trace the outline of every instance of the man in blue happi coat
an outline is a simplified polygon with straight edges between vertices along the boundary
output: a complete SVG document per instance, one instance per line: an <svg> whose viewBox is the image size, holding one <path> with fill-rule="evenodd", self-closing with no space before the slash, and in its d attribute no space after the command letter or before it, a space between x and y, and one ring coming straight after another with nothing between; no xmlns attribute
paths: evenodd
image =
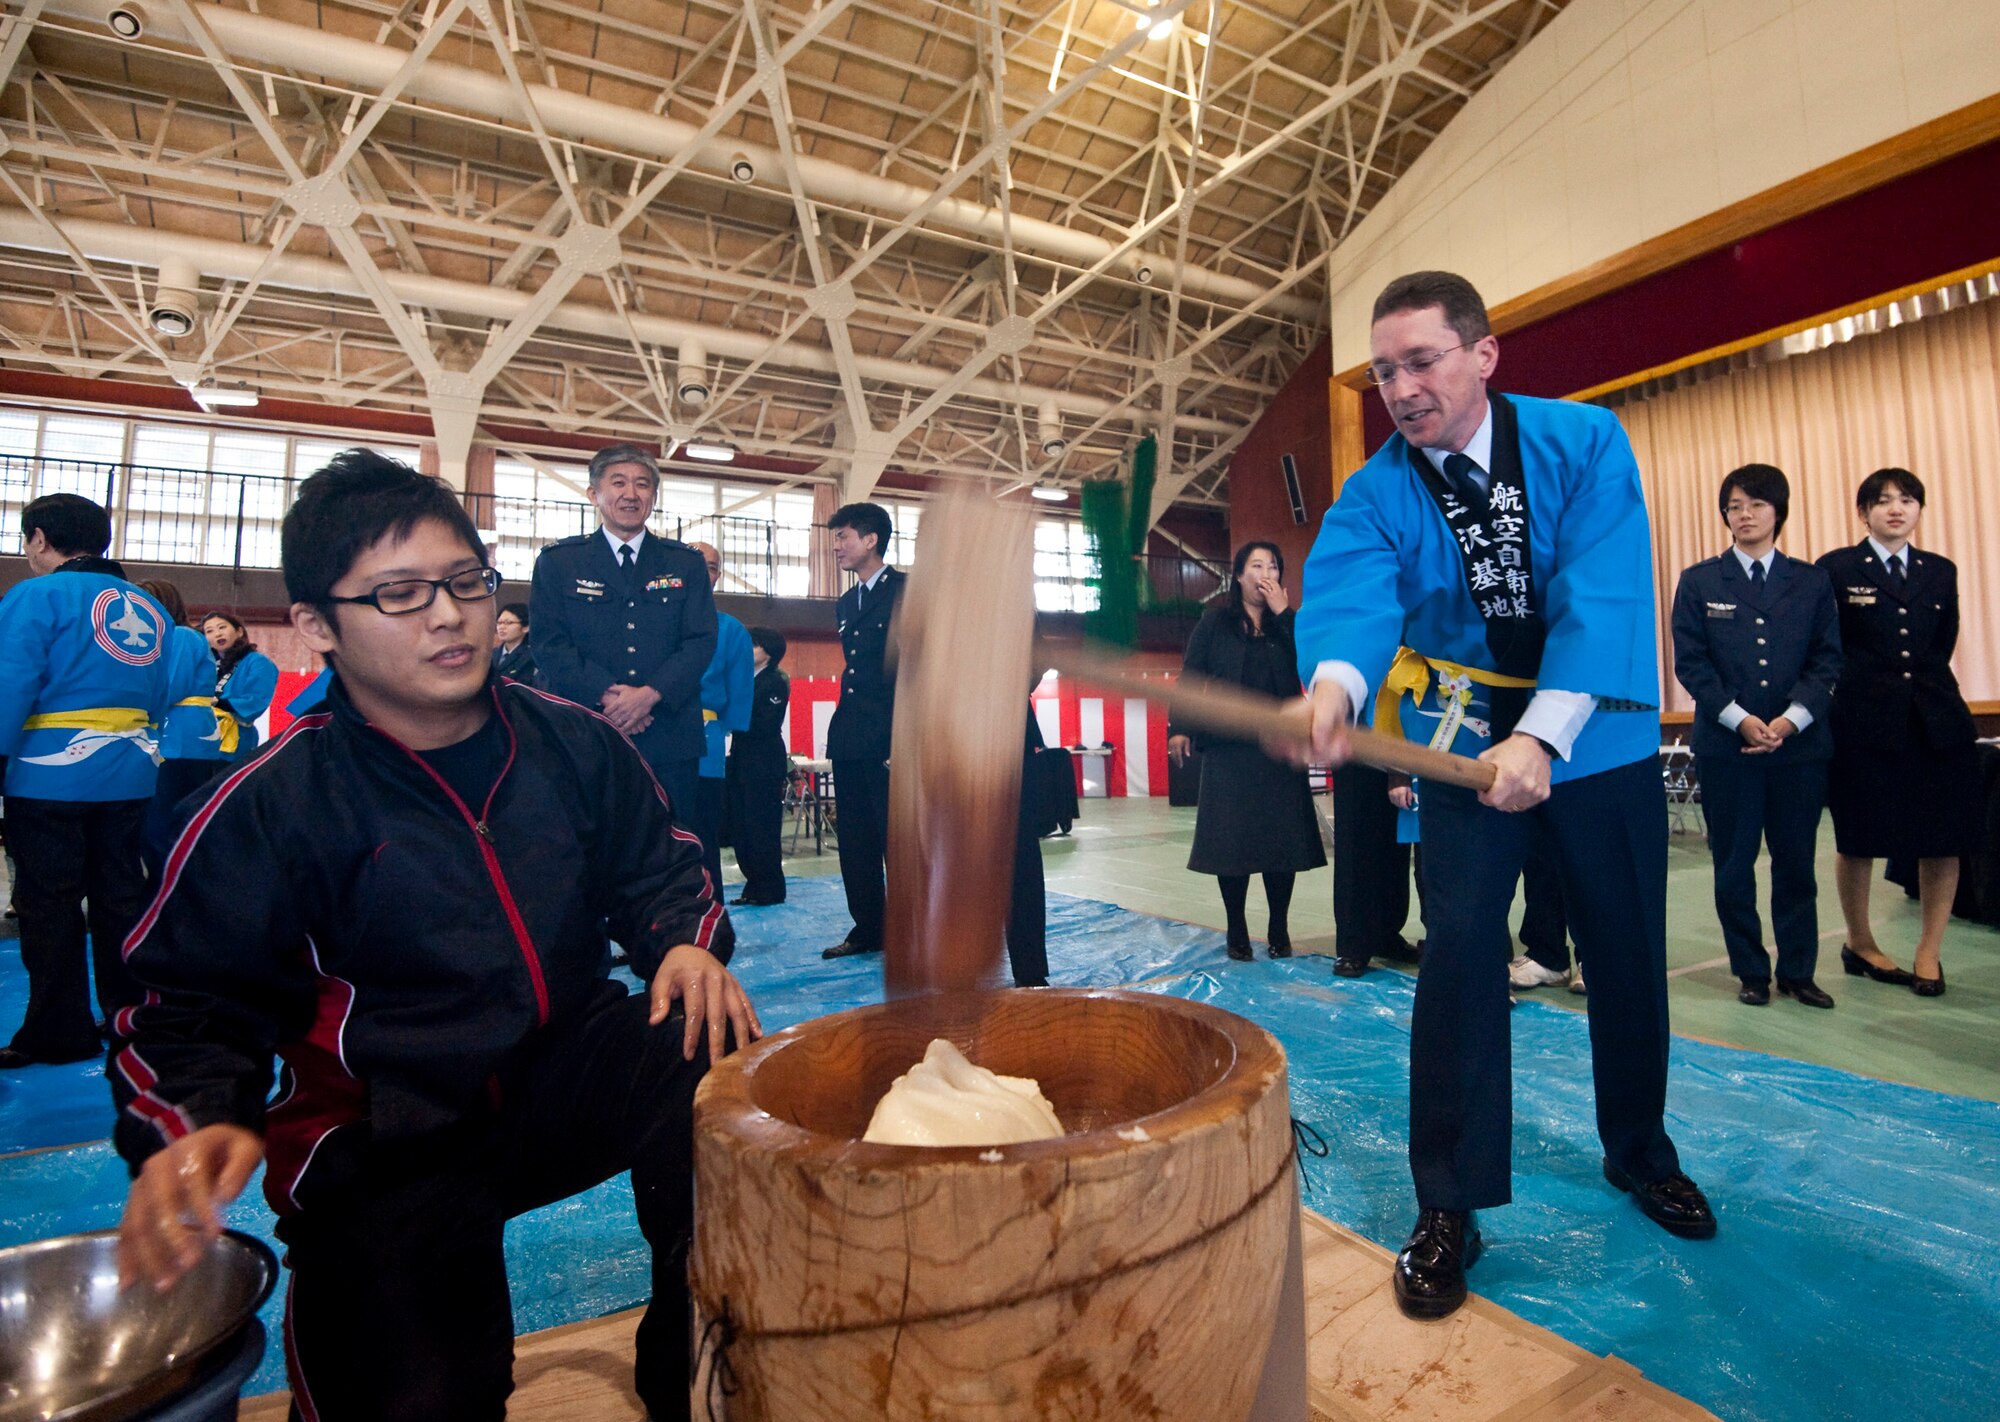
<svg viewBox="0 0 2000 1422"><path fill-rule="evenodd" d="M1420 1216L1392 1276L1400 1306L1413 1317L1440 1318L1460 1305L1481 1241L1471 1213L1512 1198L1507 909L1539 823L1550 833L1579 958L1589 971L1589 1022L1604 1176L1668 1231L1689 1238L1712 1236L1716 1221L1663 1128L1669 1033L1665 977L1666 816L1657 756L1659 695L1649 526L1634 456L1615 416L1595 406L1490 393L1499 350L1479 294L1461 276L1425 271L1392 281L1374 304L1369 370L1398 431L1341 489L1308 560L1296 630L1303 677L1311 684L1316 759L1343 760L1346 728L1358 720L1491 763L1497 778L1484 794L1426 781L1420 811L1430 925L1412 1019L1410 1155Z"/></svg>
<svg viewBox="0 0 2000 1422"><path fill-rule="evenodd" d="M205 654L174 646L174 623L161 603L125 578L122 565L104 556L112 536L107 510L80 495L55 492L30 501L20 514L23 551L32 576L0 602L0 757L4 757L10 846L16 858L21 957L30 985L23 1022L0 1054L0 1069L71 1062L100 1055L99 1027L89 1007L92 978L105 1019L137 1001L138 993L120 953L125 938L145 906L149 888L141 858L141 830L159 769L158 730L171 706L213 682Z"/></svg>

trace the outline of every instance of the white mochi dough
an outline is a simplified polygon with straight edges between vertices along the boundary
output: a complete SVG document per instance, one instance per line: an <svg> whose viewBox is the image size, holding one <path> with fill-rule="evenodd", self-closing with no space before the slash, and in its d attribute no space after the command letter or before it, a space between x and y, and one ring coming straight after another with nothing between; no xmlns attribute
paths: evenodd
<svg viewBox="0 0 2000 1422"><path fill-rule="evenodd" d="M876 1107L863 1139L867 1142L919 1146L993 1146L1052 1138L1065 1133L1052 1107L1033 1079L1003 1076L971 1063L953 1044L941 1038L931 1041L921 1061L895 1080Z"/></svg>

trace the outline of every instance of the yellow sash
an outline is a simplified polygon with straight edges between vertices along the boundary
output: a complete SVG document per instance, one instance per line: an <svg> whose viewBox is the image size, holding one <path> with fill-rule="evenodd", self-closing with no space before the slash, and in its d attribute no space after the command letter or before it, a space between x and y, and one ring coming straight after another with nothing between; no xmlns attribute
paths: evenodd
<svg viewBox="0 0 2000 1422"><path fill-rule="evenodd" d="M145 734L154 725L147 712L137 708L112 707L108 708L81 708L65 711L34 714L24 719L23 730L62 729L99 732L131 740L157 764L161 763L156 741Z"/></svg>
<svg viewBox="0 0 2000 1422"><path fill-rule="evenodd" d="M705 709L701 712L704 723L712 722L719 719L719 712L713 710Z"/></svg>
<svg viewBox="0 0 2000 1422"><path fill-rule="evenodd" d="M220 708L214 696L195 696L178 701L175 706L201 706L214 710L218 736L218 745L224 756L236 753L240 740L240 725L233 715Z"/></svg>
<svg viewBox="0 0 2000 1422"><path fill-rule="evenodd" d="M111 708L81 708L67 711L40 713L27 717L23 723L23 730L56 729L93 730L114 733L143 730L152 725L151 717L143 709L115 707Z"/></svg>
<svg viewBox="0 0 2000 1422"><path fill-rule="evenodd" d="M1380 689L1375 707L1374 724L1377 730L1407 738L1401 724L1400 703L1406 696L1413 700L1420 698L1430 683L1434 671L1442 677L1457 677L1488 686L1515 688L1533 688L1535 680L1511 677L1483 669L1427 657L1406 646L1399 648L1395 659ZM1461 705L1470 703L1469 689L1459 693ZM1451 720L1441 724L1440 731L1448 724L1455 734L1457 721ZM1443 701L1447 694L1441 687L1439 699Z"/></svg>

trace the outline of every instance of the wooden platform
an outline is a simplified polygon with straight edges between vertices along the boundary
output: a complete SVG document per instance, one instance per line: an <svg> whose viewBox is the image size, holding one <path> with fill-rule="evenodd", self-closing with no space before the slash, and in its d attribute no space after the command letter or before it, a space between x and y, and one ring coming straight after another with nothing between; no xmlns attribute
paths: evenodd
<svg viewBox="0 0 2000 1422"><path fill-rule="evenodd" d="M1303 1216L1311 1422L1523 1422L1533 1418L1563 1422L1696 1422L1713 1414L1661 1388L1620 1360L1591 1354L1477 1296L1442 1323L1416 1323L1400 1315L1387 1279L1391 1253L1308 1211ZM631 1311L525 1336L519 1339L512 1415L537 1422L643 1422L645 1414L630 1386L633 1335L640 1312ZM280 1394L245 1401L241 1422L283 1422L288 1397Z"/></svg>

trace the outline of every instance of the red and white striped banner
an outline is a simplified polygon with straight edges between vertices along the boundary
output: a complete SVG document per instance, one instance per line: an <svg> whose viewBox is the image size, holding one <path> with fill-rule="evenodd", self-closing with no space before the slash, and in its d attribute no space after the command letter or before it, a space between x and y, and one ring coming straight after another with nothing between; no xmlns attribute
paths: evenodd
<svg viewBox="0 0 2000 1422"><path fill-rule="evenodd" d="M1033 706L1046 744L1076 750L1079 794L1087 797L1167 795L1166 709L1163 701L1102 694L1085 684L1050 675L1033 691ZM791 687L789 741L792 752L817 758L825 756L826 729L838 697L838 678L795 678ZM1172 681L1172 673L1158 675L1163 684Z"/></svg>

